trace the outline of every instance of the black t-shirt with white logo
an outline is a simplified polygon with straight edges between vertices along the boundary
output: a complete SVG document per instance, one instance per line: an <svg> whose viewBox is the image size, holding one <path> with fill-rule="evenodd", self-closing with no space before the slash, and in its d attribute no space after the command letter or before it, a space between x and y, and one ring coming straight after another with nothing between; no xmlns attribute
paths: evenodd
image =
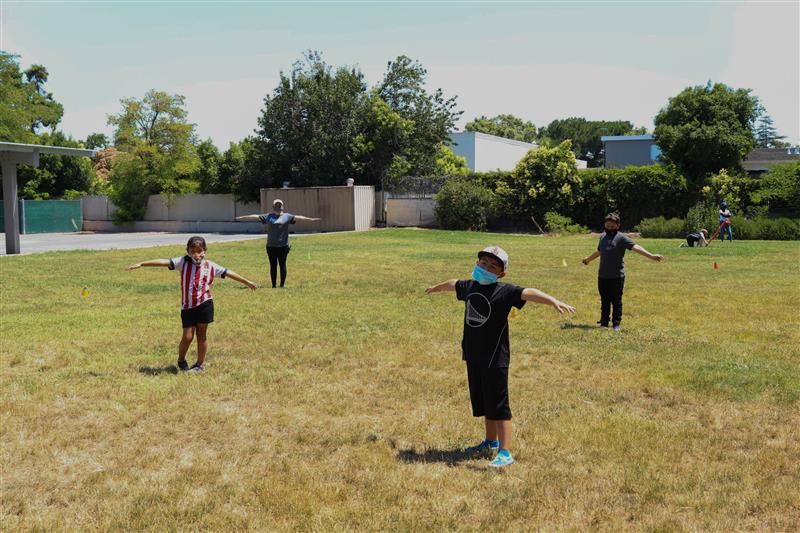
<svg viewBox="0 0 800 533"><path fill-rule="evenodd" d="M469 363L483 366L487 368L508 368L510 361L510 354L507 317L513 306L520 309L526 304L522 297L523 288L512 284L498 283L482 285L473 280L459 280L456 284L456 295L458 299L465 302L464 329L462 343L462 358Z"/></svg>

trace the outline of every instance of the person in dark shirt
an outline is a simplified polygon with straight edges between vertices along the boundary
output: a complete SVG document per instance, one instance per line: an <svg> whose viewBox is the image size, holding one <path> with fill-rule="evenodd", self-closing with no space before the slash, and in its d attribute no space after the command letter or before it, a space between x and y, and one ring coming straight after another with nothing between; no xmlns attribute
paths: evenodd
<svg viewBox="0 0 800 533"><path fill-rule="evenodd" d="M632 250L648 258L659 262L663 260L663 256L650 253L623 233L619 232L620 224L619 214L611 213L604 218L605 233L601 237L596 251L581 261L585 265L600 256L600 264L598 272L598 288L601 299L601 317L599 323L600 327L607 328L609 324L609 317L613 304L613 314L612 323L614 331L619 331L622 317L622 298L625 278L624 257L626 250Z"/></svg>
<svg viewBox="0 0 800 533"><path fill-rule="evenodd" d="M731 242L733 241L733 237L731 220L732 214L728 207L727 201L721 200L719 211L720 235L720 240L724 243L726 234Z"/></svg>
<svg viewBox="0 0 800 533"><path fill-rule="evenodd" d="M695 247L695 243L699 247L707 247L709 243L708 242L708 231L705 229L699 229L698 231L691 233L686 236L686 242L680 244L679 248L688 247Z"/></svg>
<svg viewBox="0 0 800 533"><path fill-rule="evenodd" d="M289 226L298 220L313 221L319 221L320 219L291 214L283 211L283 201L276 198L273 202L273 213L247 215L236 217L236 221L259 221L267 226L267 241L266 248L270 266L270 273L272 288L276 288L278 266L280 266L280 288L284 287L287 274L286 259L291 248L289 244Z"/></svg>
<svg viewBox="0 0 800 533"><path fill-rule="evenodd" d="M497 282L507 274L508 254L499 246L490 246L480 252L470 280L451 279L425 289L427 294L455 290L457 299L465 302L465 310L462 343L462 359L466 362L468 382L473 416L485 418L485 441L464 450L471 455L489 455L496 450L496 455L490 463L491 467L502 467L512 464L514 460L510 452L512 428L508 389L508 369L510 362L510 354L507 317L513 306L519 310L529 301L553 306L560 314L576 312L574 308L534 288L523 288L515 285Z"/></svg>

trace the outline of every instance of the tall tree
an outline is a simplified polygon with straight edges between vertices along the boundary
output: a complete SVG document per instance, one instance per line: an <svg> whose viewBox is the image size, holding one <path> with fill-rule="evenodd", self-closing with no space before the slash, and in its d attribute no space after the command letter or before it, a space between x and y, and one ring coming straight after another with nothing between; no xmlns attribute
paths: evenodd
<svg viewBox="0 0 800 533"><path fill-rule="evenodd" d="M115 126L114 143L116 148L127 153L118 157L110 175L110 181L113 188L111 196L118 208L116 215L117 220L137 220L144 214L147 198L149 194L195 192L199 185L192 178L199 164L195 146L194 124L188 122L184 96L170 95L161 91L151 90L140 100L132 98L121 99L122 109L119 114L108 116L108 124Z"/></svg>
<svg viewBox="0 0 800 533"><path fill-rule="evenodd" d="M759 107L759 117L755 129L756 147L761 148L776 148L785 147L790 144L782 141L786 136L779 135L776 129L773 125L773 120L771 116L767 114L765 108Z"/></svg>
<svg viewBox="0 0 800 533"><path fill-rule="evenodd" d="M64 114L62 105L55 101L52 94L46 91L44 86L48 78L47 69L40 65L34 65L24 72L19 71L18 56L0 50L0 141L28 143L35 143L42 127L54 130Z"/></svg>
<svg viewBox="0 0 800 533"><path fill-rule="evenodd" d="M19 166L18 175L20 197L28 199L53 199L71 195L89 192L93 188L95 176L91 161L88 157L79 157L50 154L41 154L38 168L25 165ZM37 143L42 145L81 148L82 144L58 131L51 133L45 132L37 138Z"/></svg>
<svg viewBox="0 0 800 533"><path fill-rule="evenodd" d="M477 118L465 125L465 130L479 132L525 142L534 143L537 138L537 130L535 125L531 122L522 119L510 114L503 114L490 118L483 116Z"/></svg>
<svg viewBox="0 0 800 533"><path fill-rule="evenodd" d="M377 184L389 173L409 168L406 150L411 143L410 134L413 123L396 112L382 99L377 91L368 91L361 72L354 68L344 67L334 68L324 62L320 53L309 51L294 65L290 74L281 73L279 84L266 99L251 146L245 147L245 162L243 171L235 183L235 193L242 199L257 200L260 187L279 186L285 180L296 186L339 185L351 178L362 184Z"/></svg>
<svg viewBox="0 0 800 533"><path fill-rule="evenodd" d="M676 165L695 187L700 186L706 177L723 169L733 172L741 172L741 161L755 147L754 125L759 109L758 99L750 94L750 89L734 89L721 83L686 88L677 95L669 99L667 106L662 109L655 118L655 137L665 162Z"/></svg>
<svg viewBox="0 0 800 533"><path fill-rule="evenodd" d="M403 157L408 163L408 173L412 175L424 175L435 171L440 143L447 142L449 138L449 133L462 113L456 109L456 97L446 98L440 88L431 93L427 92L425 86L427 71L420 63L402 54L388 64L384 79L378 87L378 94L401 118L412 121L412 129L407 145L403 151Z"/></svg>
<svg viewBox="0 0 800 533"><path fill-rule="evenodd" d="M576 157L586 160L589 167L597 167L603 164L602 152L603 148L601 138L602 136L625 135L632 134L642 129L635 129L632 123L628 121L590 121L580 117L572 117L568 118L555 120L540 130L539 135L544 139L542 144L556 146L566 140L571 140L572 150Z"/></svg>
<svg viewBox="0 0 800 533"><path fill-rule="evenodd" d="M101 133L93 133L88 135L84 143L85 147L91 149L103 149L109 146L109 142L108 138L105 134Z"/></svg>

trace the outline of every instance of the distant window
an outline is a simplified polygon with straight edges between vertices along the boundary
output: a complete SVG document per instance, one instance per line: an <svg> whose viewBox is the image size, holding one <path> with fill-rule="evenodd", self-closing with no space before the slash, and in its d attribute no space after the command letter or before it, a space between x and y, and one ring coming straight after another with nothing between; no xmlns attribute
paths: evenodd
<svg viewBox="0 0 800 533"><path fill-rule="evenodd" d="M659 147L655 144L651 144L653 145L650 145L650 159L653 161L657 161L660 155L661 155L661 151Z"/></svg>

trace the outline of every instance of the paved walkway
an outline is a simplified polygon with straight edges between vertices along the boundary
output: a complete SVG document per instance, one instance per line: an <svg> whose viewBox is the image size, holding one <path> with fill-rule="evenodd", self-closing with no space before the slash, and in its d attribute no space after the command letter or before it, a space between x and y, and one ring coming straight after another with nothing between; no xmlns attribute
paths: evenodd
<svg viewBox="0 0 800 533"><path fill-rule="evenodd" d="M54 251L75 250L99 250L141 248L166 245L177 245L184 246L193 233L164 233L160 232L128 233L78 232L80 233L49 233L20 235L21 255ZM208 243L212 243L259 239L266 240L266 234L222 234L204 233L203 236ZM5 238L5 233L0 233L0 255L6 255ZM292 233L292 237L299 236Z"/></svg>

